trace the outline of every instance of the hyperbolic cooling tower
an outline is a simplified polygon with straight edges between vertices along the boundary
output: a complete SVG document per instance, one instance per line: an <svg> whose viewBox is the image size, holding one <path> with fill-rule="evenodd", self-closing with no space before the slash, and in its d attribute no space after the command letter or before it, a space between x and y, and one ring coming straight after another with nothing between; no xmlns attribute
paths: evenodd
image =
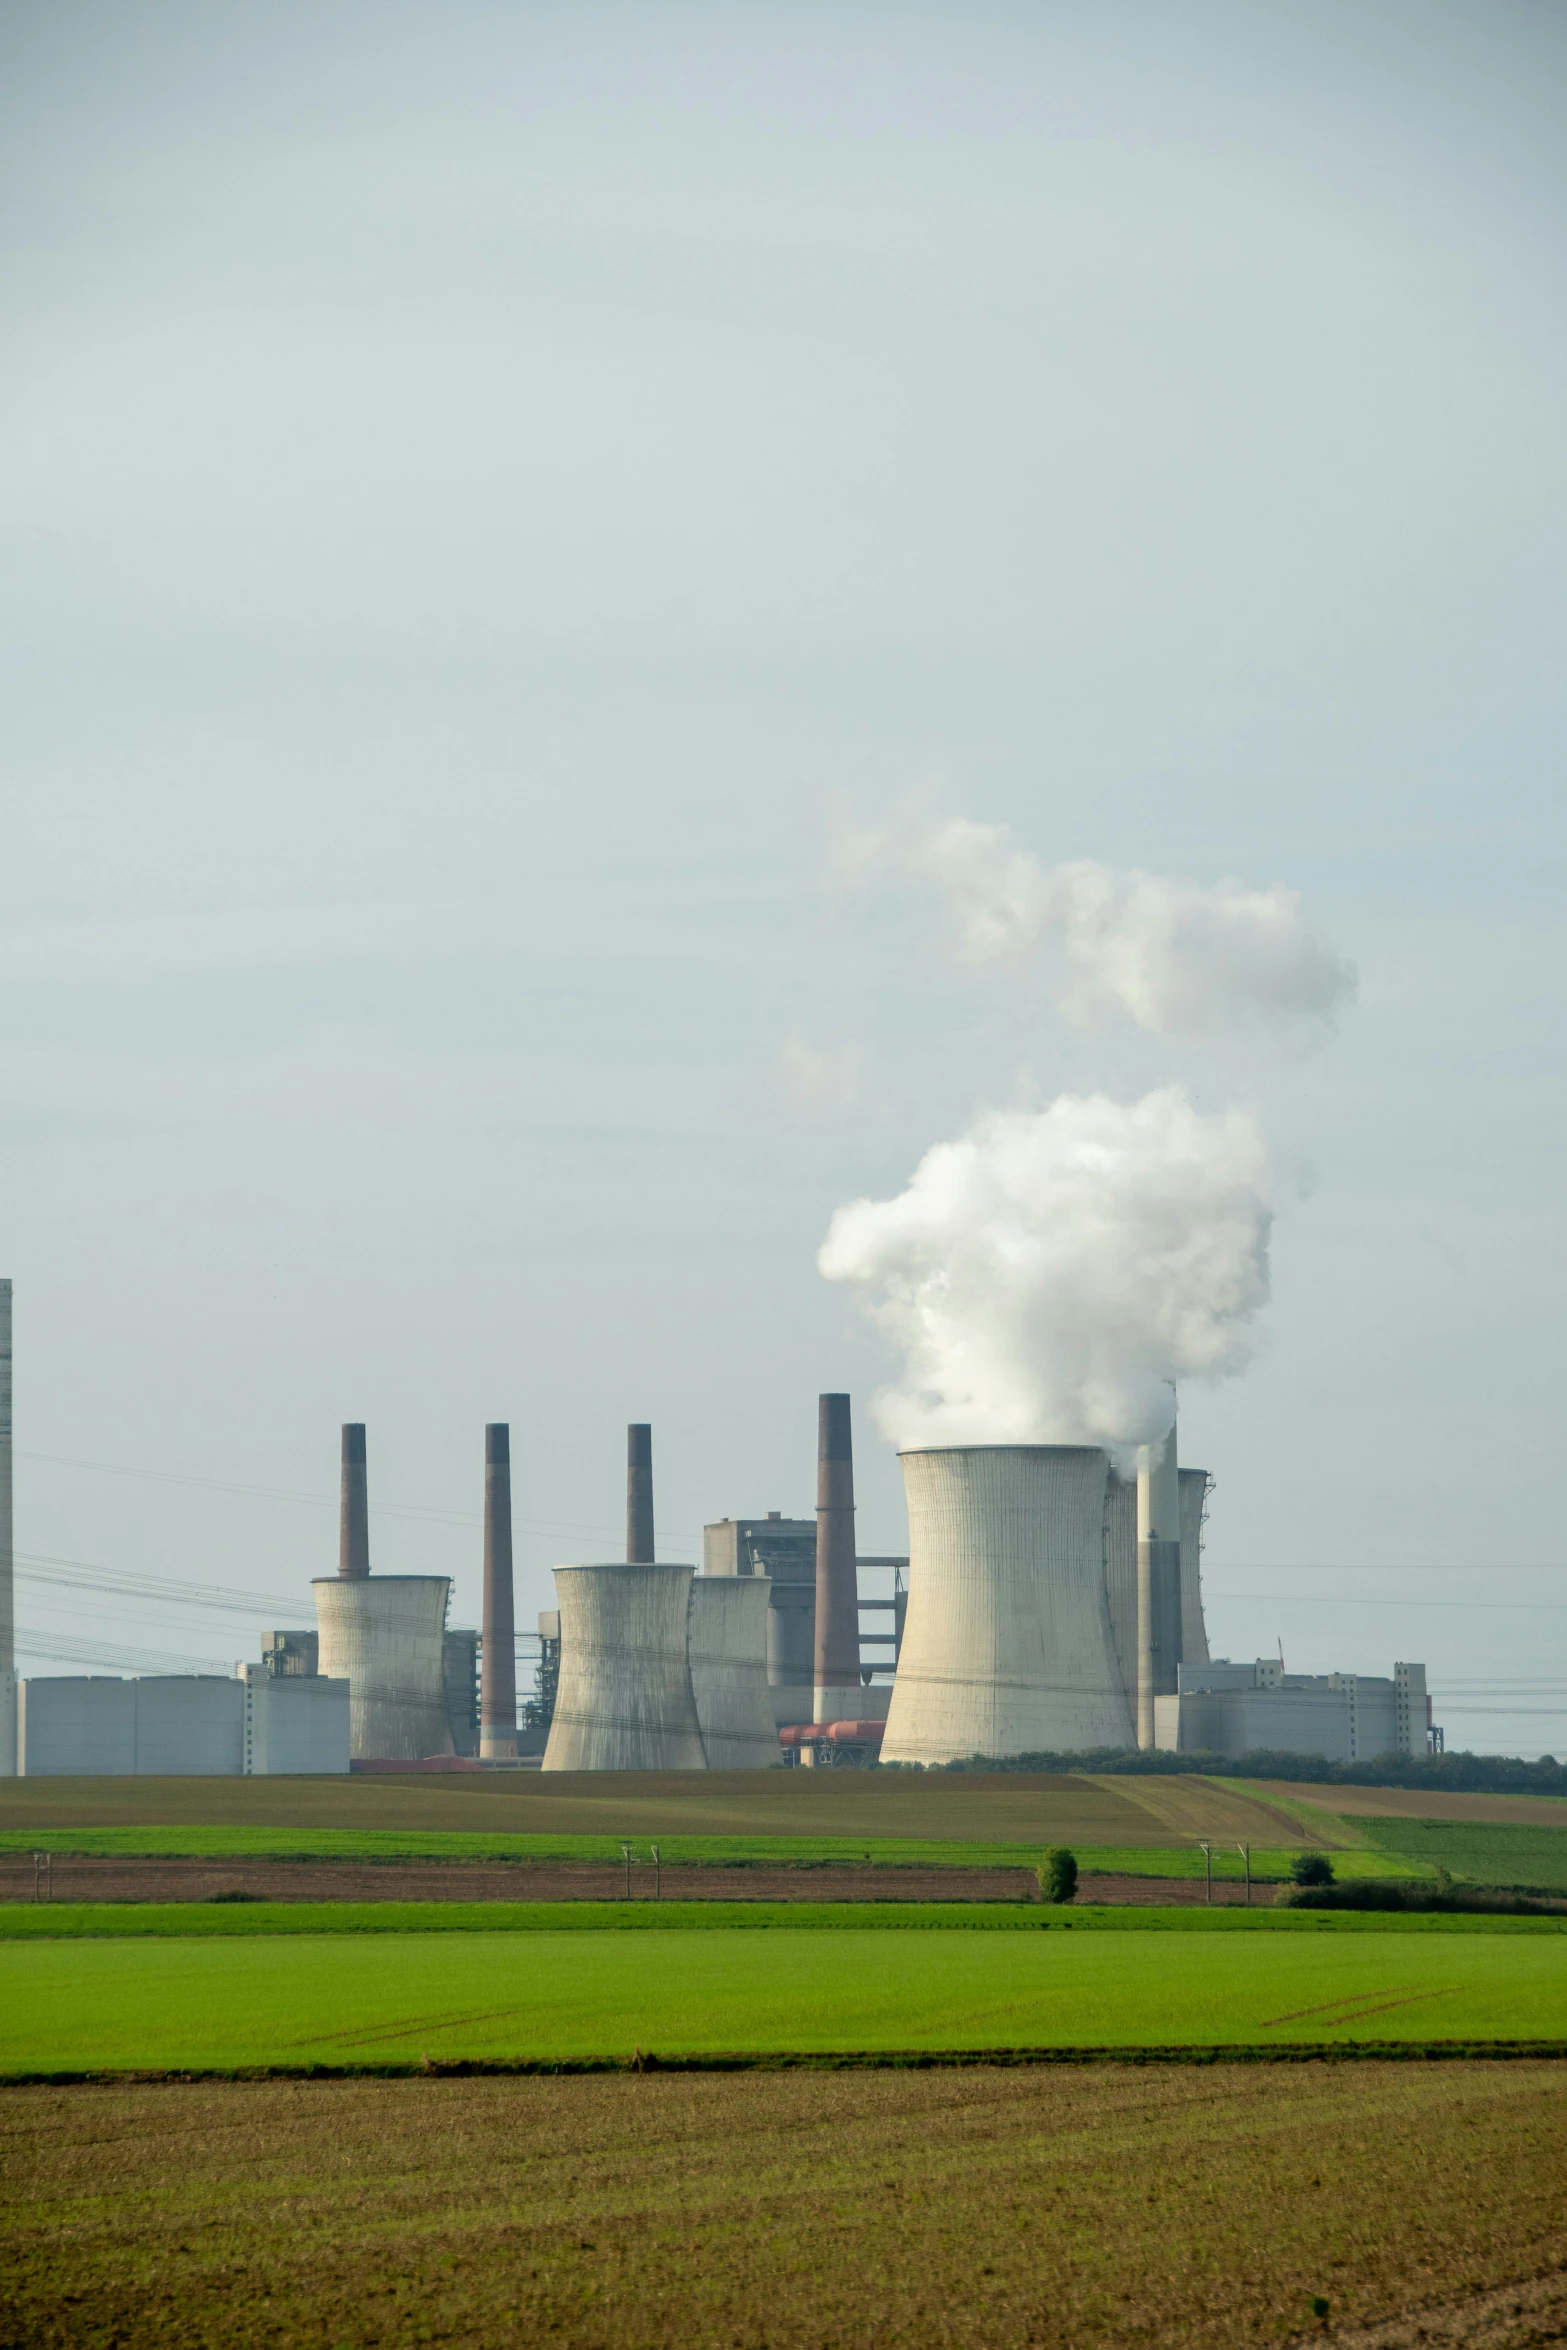
<svg viewBox="0 0 1567 2350"><path fill-rule="evenodd" d="M910 1527L910 1599L882 1751L884 1760L927 1763L1131 1744L1132 1722L1114 1653L1104 1569L1104 1526L1107 1456L1095 1447L1011 1446L916 1450L901 1454Z"/></svg>
<svg viewBox="0 0 1567 2350"><path fill-rule="evenodd" d="M690 1565L630 1562L559 1567L554 1570L560 1613L560 1667L554 1714L542 1766L544 1770L677 1770L706 1768L688 1661L687 1640L689 1598L695 1572Z"/></svg>
<svg viewBox="0 0 1567 2350"><path fill-rule="evenodd" d="M14 1654L12 1428L12 1281L0 1279L0 1778L15 1775L17 1759L16 1683Z"/></svg>
<svg viewBox="0 0 1567 2350"><path fill-rule="evenodd" d="M313 1581L319 1633L318 1670L323 1675L350 1681L350 1754L354 1760L416 1760L454 1753L444 1685L444 1630L451 1581L447 1577L372 1576L369 1564L365 1430L363 1424L345 1424L342 1433L340 1560L338 1576Z"/></svg>
<svg viewBox="0 0 1567 2350"><path fill-rule="evenodd" d="M717 1770L768 1768L780 1761L780 1751L768 1680L767 1641L770 1593L768 1579L702 1575L691 1582L688 1621L688 1653L692 1691L707 1767Z"/></svg>

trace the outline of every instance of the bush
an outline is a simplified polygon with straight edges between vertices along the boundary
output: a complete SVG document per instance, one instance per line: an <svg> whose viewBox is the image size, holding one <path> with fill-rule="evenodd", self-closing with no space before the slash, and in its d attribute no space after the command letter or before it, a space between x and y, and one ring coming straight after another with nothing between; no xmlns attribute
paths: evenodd
<svg viewBox="0 0 1567 2350"><path fill-rule="evenodd" d="M1300 1887L1328 1887L1334 1884L1334 1872L1331 1862L1326 1855L1319 1852L1304 1852L1296 1855L1292 1863L1290 1872L1293 1883Z"/></svg>
<svg viewBox="0 0 1567 2350"><path fill-rule="evenodd" d="M1369 1879L1333 1885L1329 1887L1284 1889L1283 1904L1293 1908L1371 1912L1418 1912L1531 1916L1563 1915L1566 1903L1500 1889L1457 1887L1432 1881Z"/></svg>
<svg viewBox="0 0 1567 2350"><path fill-rule="evenodd" d="M1078 1866L1074 1853L1068 1848L1055 1847L1048 1850L1037 1873L1041 1893L1047 1902L1060 1904L1073 1902L1077 1896Z"/></svg>

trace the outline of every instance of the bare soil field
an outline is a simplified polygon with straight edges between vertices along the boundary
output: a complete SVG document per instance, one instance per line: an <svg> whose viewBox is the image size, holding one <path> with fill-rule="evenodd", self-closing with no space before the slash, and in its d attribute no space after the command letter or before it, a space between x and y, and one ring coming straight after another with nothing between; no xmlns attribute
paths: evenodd
<svg viewBox="0 0 1567 2350"><path fill-rule="evenodd" d="M1402 1817L1420 1819L1567 1828L1567 1800L1560 1797L1474 1793L1253 1781L1260 1797L1307 1805L1346 1819Z"/></svg>
<svg viewBox="0 0 1567 2350"><path fill-rule="evenodd" d="M416 2342L625 2350L718 2343L742 2350L1097 2350L1097 2346L1337 2342L1381 2350L1438 2342L1510 2350L1562 2339L1567 2316L1567 2067L1529 2062L1311 2064L1213 2067L1112 2065L1058 2070L138 2085L0 2090L0 2346L7 2350L86 2344L382 2346Z"/></svg>
<svg viewBox="0 0 1567 2350"><path fill-rule="evenodd" d="M0 1780L0 1830L185 1824L625 1836L773 1835L919 1838L1068 1845L1177 1847L1209 1832L1266 1847L1309 1842L1311 1832L1275 1806L1203 1780L1117 1779L1013 1773L941 1773L776 1771L735 1773L514 1773L336 1778L80 1778Z"/></svg>
<svg viewBox="0 0 1567 2350"><path fill-rule="evenodd" d="M189 1902L242 1896L265 1901L608 1901L627 1897L624 1867L593 1861L466 1862L213 1859L55 1854L47 1882L51 1899L67 1902ZM1038 1899L1036 1875L1026 1868L860 1866L833 1864L754 1865L670 1864L657 1879L662 1896L671 1900L1028 1902ZM1080 1901L1168 1906L1204 1902L1204 1885L1195 1880L1084 1873L1079 1882ZM34 1903L40 1885L30 1858L0 1857L0 1902ZM631 1896L639 1901L655 1897L654 1870L641 1864L632 1873ZM1242 1886L1225 1880L1214 1885L1214 1903L1243 1901ZM1258 1889L1258 1901L1271 1900L1271 1889Z"/></svg>

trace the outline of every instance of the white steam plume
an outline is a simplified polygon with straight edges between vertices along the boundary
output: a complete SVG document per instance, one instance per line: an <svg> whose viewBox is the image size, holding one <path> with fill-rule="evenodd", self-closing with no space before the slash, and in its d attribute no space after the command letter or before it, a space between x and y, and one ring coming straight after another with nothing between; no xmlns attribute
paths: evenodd
<svg viewBox="0 0 1567 2350"><path fill-rule="evenodd" d="M1083 1019L1114 1009L1155 1035L1204 1034L1258 1024L1308 1034L1325 1030L1355 992L1356 974L1308 924L1297 892L1228 879L1209 884L1084 861L1046 866L1003 827L956 818L934 826L901 855L912 875L935 884L947 905L958 955L974 966L1016 960L1042 948L1058 956L1066 1007Z"/></svg>
<svg viewBox="0 0 1567 2350"><path fill-rule="evenodd" d="M1170 1427L1172 1380L1223 1375L1241 1368L1255 1344L1253 1320L1267 1299L1271 1176L1263 1134L1245 1111L1203 1115L1172 1085L1125 1106L1102 1096L1062 1096L1041 1112L988 1112L962 1137L931 1148L898 1198L850 1202L835 1213L817 1262L826 1278L856 1285L875 1320L903 1349L904 1375L874 1406L881 1429L898 1445L1037 1442L1102 1444L1117 1449L1157 1439Z"/></svg>

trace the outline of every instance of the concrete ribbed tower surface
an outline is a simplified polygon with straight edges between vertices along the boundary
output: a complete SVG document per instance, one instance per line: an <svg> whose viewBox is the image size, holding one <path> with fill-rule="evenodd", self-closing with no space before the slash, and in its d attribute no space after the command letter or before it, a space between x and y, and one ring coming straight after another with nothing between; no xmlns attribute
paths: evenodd
<svg viewBox="0 0 1567 2350"><path fill-rule="evenodd" d="M832 1393L819 1396L819 1411L814 1687L814 1719L819 1722L859 1718L860 1660L851 1410L848 1394Z"/></svg>
<svg viewBox="0 0 1567 2350"><path fill-rule="evenodd" d="M767 1644L770 1593L768 1579L700 1575L691 1582L688 1621L688 1657L693 1695L706 1763L710 1770L770 1768L781 1759L768 1677Z"/></svg>
<svg viewBox="0 0 1567 2350"><path fill-rule="evenodd" d="M630 1561L556 1567L554 1574L560 1618L560 1666L554 1714L542 1766L545 1771L667 1771L706 1768L688 1657L688 1622L694 1570L690 1565Z"/></svg>
<svg viewBox="0 0 1567 2350"><path fill-rule="evenodd" d="M483 1595L480 1709L480 1756L486 1760L516 1759L517 1746L514 1589L509 1425L488 1424L485 1431Z"/></svg>
<svg viewBox="0 0 1567 2350"><path fill-rule="evenodd" d="M13 1417L12 1280L0 1279L0 1778L15 1775L17 1748L14 1609Z"/></svg>
<svg viewBox="0 0 1567 2350"><path fill-rule="evenodd" d="M910 1598L882 1753L885 1760L930 1763L1132 1744L1132 1720L1115 1655L1105 1579L1104 1534L1107 1456L1095 1447L1001 1446L916 1449L901 1454L910 1528Z"/></svg>
<svg viewBox="0 0 1567 2350"><path fill-rule="evenodd" d="M313 1581L318 1628L318 1672L325 1677L348 1679L350 1687L350 1754L354 1760L417 1760L454 1753L444 1687L444 1635L451 1580L445 1577L371 1576L369 1559L366 1437L363 1423L343 1425L339 1569L336 1576Z"/></svg>

